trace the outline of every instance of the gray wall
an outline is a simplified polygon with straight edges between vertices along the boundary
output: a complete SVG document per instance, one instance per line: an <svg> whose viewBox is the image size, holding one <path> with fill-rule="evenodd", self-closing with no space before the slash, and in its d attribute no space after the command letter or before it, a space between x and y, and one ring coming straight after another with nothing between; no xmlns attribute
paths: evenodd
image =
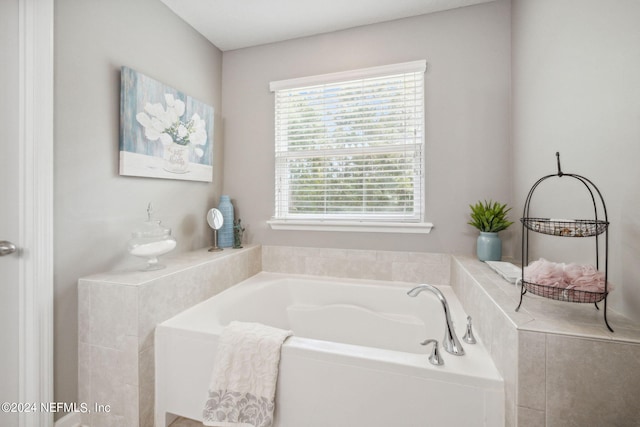
<svg viewBox="0 0 640 427"><path fill-rule="evenodd" d="M640 167L640 36L640 3L632 0L513 0L513 48L512 53L513 99L514 201L521 207L529 188L540 176L556 173L555 152L560 151L564 171L586 176L598 186L606 202L610 223L609 277L617 287L609 300L614 308L630 317L640 318L640 215ZM593 216L586 190L569 184L569 180L563 178L547 185L534 195L535 214L559 218L588 218ZM537 238L533 250L533 257L543 256L548 259L595 263L595 242L582 239L551 239Z"/></svg>
<svg viewBox="0 0 640 427"><path fill-rule="evenodd" d="M54 269L55 291L55 401L73 402L77 400L77 279L86 275L119 268L128 268L140 260L132 260L126 252L126 243L134 226L146 218L146 203L152 202L158 218L171 228L178 241L177 251L188 251L209 245L211 234L205 220L206 211L217 203L221 185L221 121L219 117L221 105L221 52L157 0L55 0L55 178L54 186L55 220L55 262ZM214 106L216 113L214 183L209 183L118 176L120 66L126 65Z"/></svg>
<svg viewBox="0 0 640 427"><path fill-rule="evenodd" d="M466 253L474 252L477 232L468 225L468 204L487 197L511 203L511 157L509 141L510 65L510 1L498 1L490 3L273 44L223 53L223 112L225 125L224 192L234 199L238 215L242 218L250 241L271 245L280 245ZM269 91L270 81L408 61L426 58L428 67L425 77L426 115L426 219L436 225L430 235L276 231L270 229L266 222L274 213L274 97Z"/></svg>

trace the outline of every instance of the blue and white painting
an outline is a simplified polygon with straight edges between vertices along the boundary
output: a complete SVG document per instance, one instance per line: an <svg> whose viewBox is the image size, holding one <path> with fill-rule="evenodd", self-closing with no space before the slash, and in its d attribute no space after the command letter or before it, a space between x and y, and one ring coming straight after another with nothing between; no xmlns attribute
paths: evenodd
<svg viewBox="0 0 640 427"><path fill-rule="evenodd" d="M212 182L213 173L213 142L214 112L213 108L175 89L127 67L121 68L120 140L120 175L137 176Z"/></svg>

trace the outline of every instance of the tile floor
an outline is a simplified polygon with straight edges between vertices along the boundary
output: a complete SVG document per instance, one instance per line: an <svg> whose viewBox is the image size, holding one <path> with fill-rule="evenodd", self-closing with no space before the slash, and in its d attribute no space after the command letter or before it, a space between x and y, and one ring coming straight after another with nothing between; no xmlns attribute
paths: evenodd
<svg viewBox="0 0 640 427"><path fill-rule="evenodd" d="M169 427L202 427L203 425L201 422L186 418L180 417L172 423Z"/></svg>

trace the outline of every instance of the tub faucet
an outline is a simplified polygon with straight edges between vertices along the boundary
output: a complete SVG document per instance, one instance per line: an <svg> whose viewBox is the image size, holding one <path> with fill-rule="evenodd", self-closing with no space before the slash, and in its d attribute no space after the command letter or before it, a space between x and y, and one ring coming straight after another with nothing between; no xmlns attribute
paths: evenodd
<svg viewBox="0 0 640 427"><path fill-rule="evenodd" d="M437 296L441 303L445 314L446 322L445 335L442 344L445 350L451 354L460 356L465 354L464 350L454 331L453 324L450 316L450 312L447 300L440 290L434 286L426 284L424 284L411 289L407 294L411 297L415 297L423 291L427 290L432 292Z"/></svg>

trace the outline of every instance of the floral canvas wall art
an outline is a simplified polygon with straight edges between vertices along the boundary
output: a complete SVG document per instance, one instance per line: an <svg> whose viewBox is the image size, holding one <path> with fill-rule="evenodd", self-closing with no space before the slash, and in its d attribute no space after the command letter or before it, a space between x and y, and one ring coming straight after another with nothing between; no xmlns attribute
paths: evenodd
<svg viewBox="0 0 640 427"><path fill-rule="evenodd" d="M120 175L202 181L211 182L213 174L213 140L214 112L212 107L154 79L127 67L121 68L120 140Z"/></svg>

